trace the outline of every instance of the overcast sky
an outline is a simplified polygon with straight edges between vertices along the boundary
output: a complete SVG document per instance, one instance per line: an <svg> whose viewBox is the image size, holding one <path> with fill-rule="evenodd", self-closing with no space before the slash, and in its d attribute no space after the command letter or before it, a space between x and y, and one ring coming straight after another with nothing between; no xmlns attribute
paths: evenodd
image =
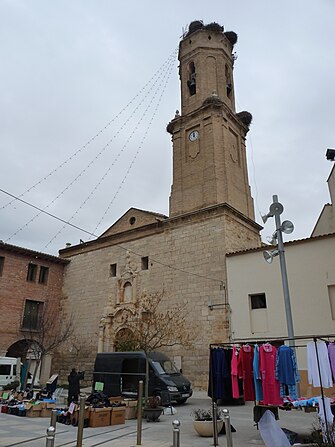
<svg viewBox="0 0 335 447"><path fill-rule="evenodd" d="M197 18L207 23L215 21L238 34L237 55L234 72L237 109L251 111L253 118L247 142L249 178L255 205L256 220L261 224L260 213L266 214L275 193L285 208L282 218L294 221L295 231L286 240L309 237L323 205L330 201L326 181L333 165L325 159L326 148L335 146L334 103L335 56L334 33L335 2L331 0L247 0L243 1L207 0L173 0L162 2L155 0L94 1L80 0L0 0L0 74L1 92L0 113L1 189L18 196L37 183L22 199L94 234L101 234L132 206L168 215L168 202L171 184L171 141L165 127L180 107L178 64L173 55L188 24ZM0 191L0 239L9 243L54 254L68 242L75 244L90 239L88 235L47 216L17 201L4 208L11 198ZM263 232L263 240L274 231L274 221L270 219Z"/></svg>

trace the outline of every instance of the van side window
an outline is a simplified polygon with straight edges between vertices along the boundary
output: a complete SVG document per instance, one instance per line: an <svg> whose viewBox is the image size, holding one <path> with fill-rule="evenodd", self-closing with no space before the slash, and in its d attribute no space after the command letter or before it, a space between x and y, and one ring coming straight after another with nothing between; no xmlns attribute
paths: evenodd
<svg viewBox="0 0 335 447"><path fill-rule="evenodd" d="M0 375L6 375L6 376L10 375L11 369L11 365L1 365L0 363Z"/></svg>

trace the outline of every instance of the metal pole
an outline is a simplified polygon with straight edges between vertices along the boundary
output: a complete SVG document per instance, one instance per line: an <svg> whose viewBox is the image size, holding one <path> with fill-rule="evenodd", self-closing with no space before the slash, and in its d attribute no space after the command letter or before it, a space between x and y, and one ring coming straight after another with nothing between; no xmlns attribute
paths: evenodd
<svg viewBox="0 0 335 447"><path fill-rule="evenodd" d="M55 427L51 426L47 429L46 446L47 447L54 447L55 435Z"/></svg>
<svg viewBox="0 0 335 447"><path fill-rule="evenodd" d="M85 412L85 408L86 396L81 396L80 399L79 413L78 422L77 438L77 442L76 447L82 447L83 436L84 420Z"/></svg>
<svg viewBox="0 0 335 447"><path fill-rule="evenodd" d="M213 419L212 417L213 423L213 433L214 447L218 446L218 438L217 419L217 403L213 398L212 403L212 411Z"/></svg>
<svg viewBox="0 0 335 447"><path fill-rule="evenodd" d="M139 381L138 399L137 412L137 445L141 445L142 425L142 407L143 389L143 380Z"/></svg>
<svg viewBox="0 0 335 447"><path fill-rule="evenodd" d="M53 409L51 413L50 426L53 426L55 429L56 430L57 414L57 410Z"/></svg>
<svg viewBox="0 0 335 447"><path fill-rule="evenodd" d="M281 226L280 213L274 213L275 220L276 226L276 231L278 242L278 247L281 271L283 292L284 296L285 309L287 325L288 335L289 341L289 345L295 347L294 338L293 322L291 308L289 291L286 266L284 244L283 245L282 231ZM273 199L273 203L278 203L278 196L274 194Z"/></svg>
<svg viewBox="0 0 335 447"><path fill-rule="evenodd" d="M226 443L227 447L233 447L233 443L232 436L229 411L228 409L223 409L223 417L225 426L226 436Z"/></svg>
<svg viewBox="0 0 335 447"><path fill-rule="evenodd" d="M179 420L175 420L172 422L173 428L173 447L180 447L180 422Z"/></svg>

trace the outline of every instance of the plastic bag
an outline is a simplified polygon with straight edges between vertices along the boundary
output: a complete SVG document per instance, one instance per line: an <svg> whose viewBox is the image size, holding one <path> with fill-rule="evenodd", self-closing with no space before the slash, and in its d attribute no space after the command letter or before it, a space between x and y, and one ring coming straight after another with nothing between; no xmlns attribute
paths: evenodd
<svg viewBox="0 0 335 447"><path fill-rule="evenodd" d="M266 447L292 447L287 437L283 431L278 424L273 413L268 409L263 415L260 420L258 425L261 436L264 442Z"/></svg>
<svg viewBox="0 0 335 447"><path fill-rule="evenodd" d="M163 411L163 414L166 415L173 415L177 413L177 411L174 407L170 406L171 407L165 407Z"/></svg>

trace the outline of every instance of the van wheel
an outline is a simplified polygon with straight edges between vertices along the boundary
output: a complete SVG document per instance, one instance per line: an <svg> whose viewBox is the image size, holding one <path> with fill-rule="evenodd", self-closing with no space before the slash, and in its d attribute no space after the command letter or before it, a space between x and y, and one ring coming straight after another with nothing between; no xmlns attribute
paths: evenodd
<svg viewBox="0 0 335 447"><path fill-rule="evenodd" d="M188 398L184 398L180 399L176 399L176 401L178 404L182 404L186 403L187 399Z"/></svg>

